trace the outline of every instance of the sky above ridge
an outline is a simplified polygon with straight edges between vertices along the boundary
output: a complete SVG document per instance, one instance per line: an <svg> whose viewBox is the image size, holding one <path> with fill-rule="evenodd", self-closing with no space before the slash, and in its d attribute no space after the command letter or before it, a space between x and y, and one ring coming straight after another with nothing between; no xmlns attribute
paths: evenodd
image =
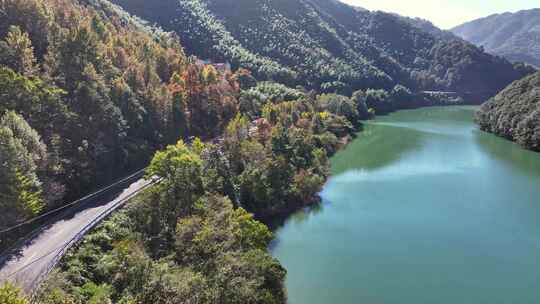
<svg viewBox="0 0 540 304"><path fill-rule="evenodd" d="M401 15L412 17L418 17L429 20L439 27L444 29L448 29L466 22L493 14L507 12L513 12L525 9L540 8L540 0L341 0L342 2L372 10L379 10L389 12L397 13Z"/></svg>

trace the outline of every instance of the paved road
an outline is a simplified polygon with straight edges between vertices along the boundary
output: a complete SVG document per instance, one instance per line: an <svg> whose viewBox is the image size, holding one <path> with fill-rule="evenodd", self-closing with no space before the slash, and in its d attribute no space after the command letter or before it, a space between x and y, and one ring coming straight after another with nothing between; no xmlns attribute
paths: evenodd
<svg viewBox="0 0 540 304"><path fill-rule="evenodd" d="M104 217L122 205L130 198L151 184L151 181L140 179L135 181L127 181L124 186L100 195L80 204L82 207L65 212L58 220L44 228L41 232L18 248L17 252L9 257L0 270L0 283L7 281L14 283L28 293L39 284L44 275L47 275L50 269L73 243L78 240Z"/></svg>

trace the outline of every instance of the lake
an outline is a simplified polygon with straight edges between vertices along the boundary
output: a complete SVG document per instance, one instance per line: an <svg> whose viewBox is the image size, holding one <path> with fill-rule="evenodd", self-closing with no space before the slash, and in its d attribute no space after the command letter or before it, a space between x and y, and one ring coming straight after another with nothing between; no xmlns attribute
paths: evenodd
<svg viewBox="0 0 540 304"><path fill-rule="evenodd" d="M321 193L322 205L294 214L277 230L272 252L288 271L286 283L290 304L417 304L426 303L459 304L540 303L540 154L524 150L513 143L480 131L473 121L475 107L438 107L396 112L369 122L355 141L331 159L333 175Z"/></svg>

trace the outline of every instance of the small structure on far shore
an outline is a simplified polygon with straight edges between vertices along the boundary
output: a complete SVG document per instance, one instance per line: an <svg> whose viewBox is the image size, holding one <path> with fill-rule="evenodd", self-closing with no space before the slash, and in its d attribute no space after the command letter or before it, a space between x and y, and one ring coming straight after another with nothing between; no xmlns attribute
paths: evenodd
<svg viewBox="0 0 540 304"><path fill-rule="evenodd" d="M197 62L198 64L209 65L213 65L216 69L217 71L221 73L230 72L232 68L230 63L229 62L221 63L216 63L211 60L207 59L206 60L198 59Z"/></svg>

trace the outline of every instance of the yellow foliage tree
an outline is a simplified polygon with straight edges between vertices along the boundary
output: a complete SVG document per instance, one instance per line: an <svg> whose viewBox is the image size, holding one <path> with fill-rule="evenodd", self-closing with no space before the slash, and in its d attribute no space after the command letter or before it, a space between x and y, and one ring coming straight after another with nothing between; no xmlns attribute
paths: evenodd
<svg viewBox="0 0 540 304"><path fill-rule="evenodd" d="M0 304L27 304L29 303L27 299L23 296L21 290L16 287L10 283L5 283L4 285L0 286Z"/></svg>

